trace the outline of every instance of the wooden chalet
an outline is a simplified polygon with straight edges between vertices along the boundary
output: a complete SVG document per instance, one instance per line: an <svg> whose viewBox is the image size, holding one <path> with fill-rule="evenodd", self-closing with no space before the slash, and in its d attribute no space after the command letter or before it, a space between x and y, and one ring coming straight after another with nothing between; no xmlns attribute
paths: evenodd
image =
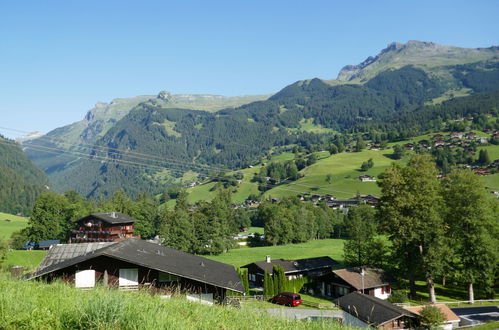
<svg viewBox="0 0 499 330"><path fill-rule="evenodd" d="M248 268L249 285L253 287L262 287L263 285L264 273L266 272L271 275L273 274L273 267L278 265L282 267L287 278L290 279L306 276L316 278L331 273L333 267L338 265L339 263L331 258L326 256L322 257L311 258L295 260L285 260L281 259L271 260L270 256L267 256L265 261L260 261L245 265L240 268Z"/></svg>
<svg viewBox="0 0 499 330"><path fill-rule="evenodd" d="M405 329L412 328L419 323L418 316L412 312L381 299L368 295L357 292L354 292L339 298L334 301L336 305L356 319L355 321L344 322L344 325L348 325L358 327L371 327L387 329Z"/></svg>
<svg viewBox="0 0 499 330"><path fill-rule="evenodd" d="M184 293L189 297L197 297L205 301L223 301L228 291L244 293L240 279L233 266L204 258L136 238L131 238L118 242L85 243L73 244L60 244L52 247L36 272L29 275L27 279L42 279L48 282L59 279L74 285L78 288L90 289L100 283L102 285L126 290L149 289L159 294Z"/></svg>
<svg viewBox="0 0 499 330"><path fill-rule="evenodd" d="M317 288L323 296L330 297L340 297L353 292L363 292L364 294L373 296L383 300L388 298L391 293L391 287L388 277L382 269L366 266L361 267L355 267L335 270L317 280L318 287Z"/></svg>
<svg viewBox="0 0 499 330"><path fill-rule="evenodd" d="M102 242L110 242L122 240L128 238L134 237L133 232L134 232L133 225L140 220L138 220L125 214L117 212L112 212L108 213L99 213L91 214L77 221L78 229L76 230L72 230L69 243Z"/></svg>

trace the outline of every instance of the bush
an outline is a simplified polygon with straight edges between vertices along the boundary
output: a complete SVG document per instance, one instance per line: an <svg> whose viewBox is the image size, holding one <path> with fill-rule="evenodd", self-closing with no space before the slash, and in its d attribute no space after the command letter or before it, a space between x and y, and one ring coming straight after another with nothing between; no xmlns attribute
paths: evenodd
<svg viewBox="0 0 499 330"><path fill-rule="evenodd" d="M408 301L408 298L407 293L406 293L402 291L393 291L389 297L388 296L388 301L392 303L403 303Z"/></svg>
<svg viewBox="0 0 499 330"><path fill-rule="evenodd" d="M431 305L427 305L421 310L420 315L421 317L421 321L425 329L435 329L439 328L439 325L445 320L445 316L443 314L440 310L440 309L435 306Z"/></svg>

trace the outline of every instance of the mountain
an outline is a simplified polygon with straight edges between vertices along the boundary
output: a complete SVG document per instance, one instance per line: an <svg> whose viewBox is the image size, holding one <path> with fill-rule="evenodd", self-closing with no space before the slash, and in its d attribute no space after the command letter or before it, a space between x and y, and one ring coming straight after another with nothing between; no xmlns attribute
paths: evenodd
<svg viewBox="0 0 499 330"><path fill-rule="evenodd" d="M0 212L4 212L13 214L20 213L25 215L29 215L36 199L40 193L48 189L48 180L45 174L32 163L24 154L19 145L15 142L0 136Z"/></svg>
<svg viewBox="0 0 499 330"><path fill-rule="evenodd" d="M407 65L421 67L427 70L431 70L437 67L466 64L489 60L499 60L499 46L494 46L487 48L464 48L440 45L432 42L410 41L405 44L394 42L390 44L377 55L368 57L365 61L357 65L348 65L342 68L338 75L337 80L342 81L358 81L365 82L379 73L388 69L398 69Z"/></svg>
<svg viewBox="0 0 499 330"><path fill-rule="evenodd" d="M189 107L193 104L164 92L152 99L141 100L118 121L110 123L110 127L95 134L88 141L96 141L89 145L71 146L70 153L54 150L63 143L49 142L43 138L26 143L28 156L48 173L55 188L59 191L74 189L86 196L110 195L118 189L123 189L132 196L144 191L156 193L173 184L194 179L197 174L204 176L219 172L223 169L239 169L257 163L259 159L282 147L296 145L306 147L329 143L333 133L382 133L394 140L438 128L442 123L464 114L480 116L491 113L490 109L499 105L496 93L499 89L499 49L493 47L482 50L461 50L456 47L440 46L432 43L410 42L406 45L394 44L366 63L347 81L327 81L314 78L293 83L267 99L212 112L174 107L174 104ZM98 115L93 112L86 117L91 121L99 120ZM461 100L455 104L440 106L450 99ZM474 102L481 102L479 107L469 106ZM424 53L435 62L425 59ZM445 62L446 56L452 59ZM40 152L44 147L47 152Z"/></svg>
<svg viewBox="0 0 499 330"><path fill-rule="evenodd" d="M249 95L229 97L205 94L172 94L166 91L161 91L157 96L149 95L115 99L108 103L98 101L94 107L89 110L81 121L55 129L43 136L30 137L21 141L27 147L32 146L26 149L27 156L49 175L59 170L78 158L63 152L67 151L80 152L85 150L85 146L91 145L106 134L108 130L131 111L135 107L141 103L146 102L151 104L160 105L164 108L190 108L199 110L214 111L266 99L270 95Z"/></svg>

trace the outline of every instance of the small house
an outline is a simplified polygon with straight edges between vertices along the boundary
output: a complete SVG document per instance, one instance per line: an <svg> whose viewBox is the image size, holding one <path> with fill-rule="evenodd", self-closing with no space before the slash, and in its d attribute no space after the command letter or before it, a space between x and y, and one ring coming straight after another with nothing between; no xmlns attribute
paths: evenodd
<svg viewBox="0 0 499 330"><path fill-rule="evenodd" d="M258 261L243 266L240 268L247 268L248 272L249 282L252 287L262 287L263 285L264 273L266 272L271 275L273 274L273 267L278 265L282 267L287 278L290 279L307 276L310 277L320 277L325 275L331 273L333 267L338 265L339 263L331 258L326 256L321 257L293 260L285 260L281 259L271 260L270 256L267 256L265 261Z"/></svg>
<svg viewBox="0 0 499 330"><path fill-rule="evenodd" d="M344 318L343 324L348 326L369 328L368 327L395 329L402 329L413 328L418 322L418 318L416 314L403 308L390 303L390 302L368 295L357 292L354 292L339 298L334 301L337 306L354 318Z"/></svg>
<svg viewBox="0 0 499 330"><path fill-rule="evenodd" d="M443 323L439 328L446 330L450 330L458 328L460 321L460 317L454 313L451 309L444 304L434 304L433 306L437 307L443 315L445 319ZM425 306L403 306L403 308L419 316L421 311Z"/></svg>
<svg viewBox="0 0 499 330"><path fill-rule="evenodd" d="M340 297L348 294L352 292L362 292L367 295L370 295L383 300L387 299L391 293L391 286L388 277L382 269L366 266L357 267L334 270L333 272L321 278L317 281L320 285L319 289L322 295L328 297Z"/></svg>
<svg viewBox="0 0 499 330"><path fill-rule="evenodd" d="M376 182L376 178L374 176L366 175L362 175L358 177L361 182Z"/></svg>
<svg viewBox="0 0 499 330"><path fill-rule="evenodd" d="M27 279L42 279L49 282L60 279L79 288L89 289L99 284L124 290L150 289L154 292L163 293L180 292L185 293L190 297L199 297L205 302L221 301L225 298L227 291L244 293L240 279L233 266L201 257L135 238L131 238L117 242L84 243L74 244L61 244L53 246L48 252L37 271L29 275Z"/></svg>
<svg viewBox="0 0 499 330"><path fill-rule="evenodd" d="M99 213L91 214L77 221L78 229L76 230L72 230L69 243L102 242L109 242L121 240L134 237L133 232L134 232L133 225L140 220L138 220L125 214L117 212L112 212L108 213Z"/></svg>

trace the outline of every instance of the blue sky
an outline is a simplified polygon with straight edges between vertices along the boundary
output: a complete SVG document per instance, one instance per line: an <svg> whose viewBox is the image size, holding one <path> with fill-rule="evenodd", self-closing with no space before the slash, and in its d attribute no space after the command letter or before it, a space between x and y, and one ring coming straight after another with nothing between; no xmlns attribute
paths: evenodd
<svg viewBox="0 0 499 330"><path fill-rule="evenodd" d="M97 101L110 102L113 98L158 93L161 89L177 93L208 93L230 95L273 93L294 81L315 77L333 79L344 65L358 63L379 51L392 41L422 40L463 47L486 47L499 44L499 1L370 1L242 1L107 1L66 1L0 1L0 126L25 131L47 131L81 119ZM0 133L13 137L19 134L0 129Z"/></svg>

